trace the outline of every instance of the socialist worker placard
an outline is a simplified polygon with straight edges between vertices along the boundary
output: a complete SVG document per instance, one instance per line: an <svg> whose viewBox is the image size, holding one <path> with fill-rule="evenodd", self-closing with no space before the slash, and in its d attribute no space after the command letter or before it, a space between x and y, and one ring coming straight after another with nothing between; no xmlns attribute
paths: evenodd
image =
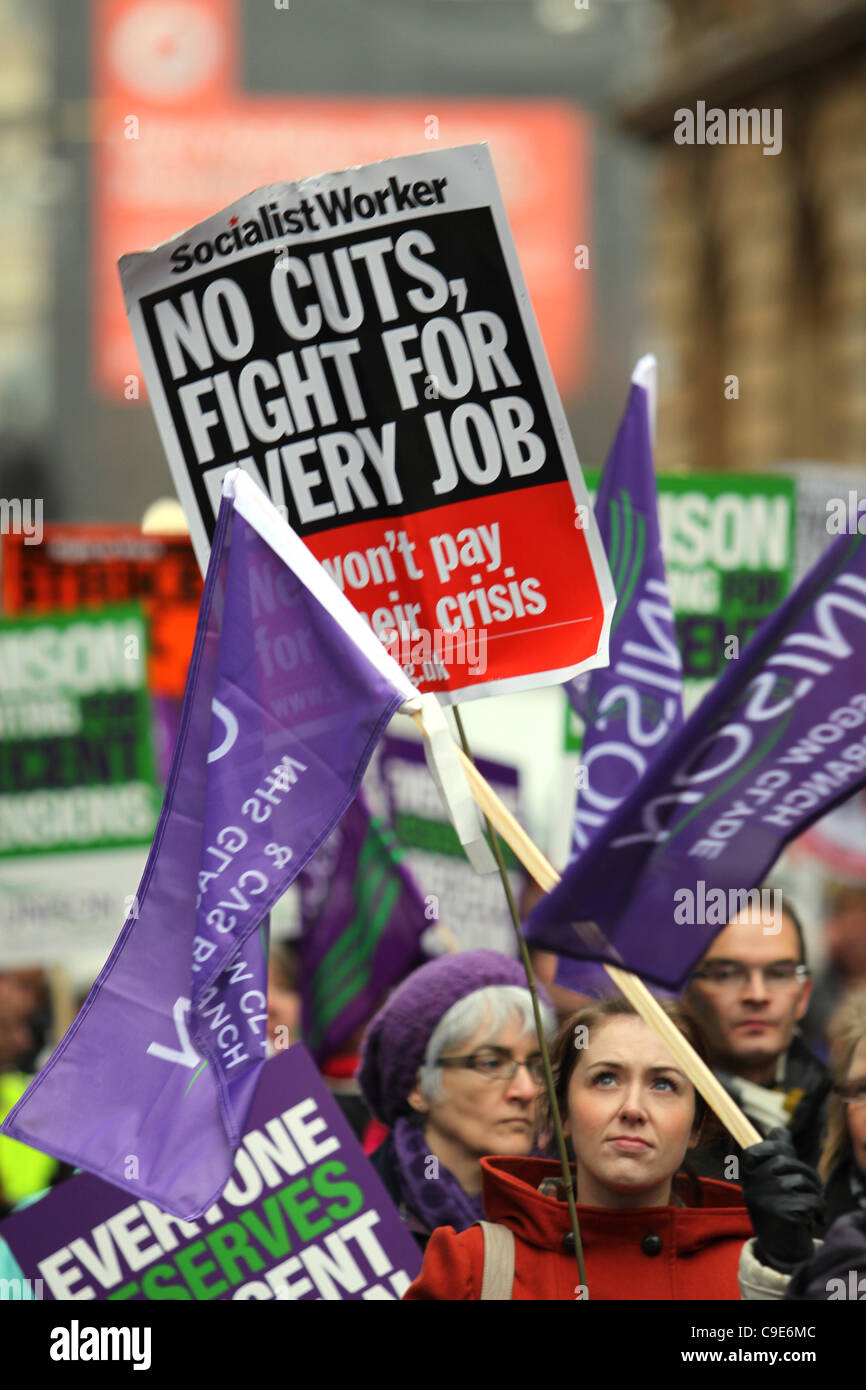
<svg viewBox="0 0 866 1390"><path fill-rule="evenodd" d="M411 156L259 190L147 253L123 256L120 267L127 308L163 442L201 566L206 560L225 472L240 465L267 493L421 690L433 690L446 702L559 682L605 661L614 592L578 462L525 287L487 148L477 145ZM563 275L576 273L565 257Z"/></svg>

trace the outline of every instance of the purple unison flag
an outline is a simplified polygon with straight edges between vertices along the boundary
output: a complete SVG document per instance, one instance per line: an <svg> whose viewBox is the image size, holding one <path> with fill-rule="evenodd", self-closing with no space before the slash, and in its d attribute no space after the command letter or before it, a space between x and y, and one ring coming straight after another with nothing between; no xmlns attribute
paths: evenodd
<svg viewBox="0 0 866 1390"><path fill-rule="evenodd" d="M242 473L227 479L206 580L178 735L163 808L141 884L120 937L74 1024L1 1128L6 1132L191 1220L212 1205L228 1180L266 1052L267 914L354 799L370 755L395 710L417 692L259 489Z"/></svg>
<svg viewBox="0 0 866 1390"><path fill-rule="evenodd" d="M640 780L657 749L682 722L682 666L668 594L659 527L652 449L648 377L654 378L655 359L643 358L634 371L627 405L600 481L595 511L616 588L617 604L610 635L610 664L565 684L565 691L585 725L571 855L578 859L611 813Z"/></svg>
<svg viewBox="0 0 866 1390"><path fill-rule="evenodd" d="M680 989L715 934L756 897L748 898L789 840L866 784L866 536L839 536L784 604L766 620L740 656L652 764L638 787L611 817L586 856L567 868L559 885L536 907L527 924L527 940L537 947L576 958L608 961L668 988ZM779 930L775 923L762 926L765 934Z"/></svg>
<svg viewBox="0 0 866 1390"><path fill-rule="evenodd" d="M305 1040L319 1063L334 1055L355 1030L369 1021L390 988L427 959L419 939L431 923L425 918L425 901L401 860L405 852L383 820L370 814L362 791L333 833L326 850L336 848L336 857L329 860L331 871L328 895L320 912L312 923L304 915L304 875L301 882L303 923L300 950Z"/></svg>
<svg viewBox="0 0 866 1390"><path fill-rule="evenodd" d="M651 417L656 376L655 358L647 355L636 365L625 410L603 472L594 509L615 585L617 604L610 635L610 664L565 684L564 689L585 726L572 835L572 860L580 859L614 810L637 785L656 753L682 724L682 666L668 594L659 525L653 458ZM575 962L563 956L558 963L556 984L581 992L611 983L601 967L588 962Z"/></svg>

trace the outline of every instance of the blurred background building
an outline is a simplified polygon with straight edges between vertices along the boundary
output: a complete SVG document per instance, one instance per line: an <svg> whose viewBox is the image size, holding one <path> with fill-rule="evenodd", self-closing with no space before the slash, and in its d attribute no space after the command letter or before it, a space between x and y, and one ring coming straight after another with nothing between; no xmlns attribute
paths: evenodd
<svg viewBox="0 0 866 1390"><path fill-rule="evenodd" d="M47 442L55 426L58 401L53 374L52 336L56 322L56 285L54 272L57 238L52 214L59 183L67 174L55 152L53 50L48 5L42 0L24 6L14 0L2 0L0 7L0 229L3 251L0 261L0 490L4 497L41 496L48 502L56 496L48 468Z"/></svg>
<svg viewBox="0 0 866 1390"><path fill-rule="evenodd" d="M395 154L489 138L523 262L583 462L602 462L633 359L647 344L638 316L650 165L642 142L610 116L618 90L652 74L670 19L656 0L482 0L145 0L0 0L3 220L7 230L0 296L0 494L19 496L18 459L42 480L47 520L136 520L154 496L173 491L126 328L115 261L120 253L145 249L263 182L299 177Z"/></svg>
<svg viewBox="0 0 866 1390"><path fill-rule="evenodd" d="M860 0L671 0L662 62L650 86L619 107L623 127L648 141L653 152L652 230L644 253L651 337L660 358L659 468L748 469L802 457L862 464L866 437L866 8ZM778 113L781 149L772 155L760 144L677 144L672 137L677 109L696 109L700 101L708 108L749 108ZM731 374L737 378L738 394L724 388Z"/></svg>
<svg viewBox="0 0 866 1390"><path fill-rule="evenodd" d="M866 433L866 3L856 0L289 0L0 0L0 183L4 252L0 277L0 493L42 492L48 518L133 520L170 483L125 326L115 263L119 252L142 249L265 179L295 177L429 146L432 117L439 145L489 136L528 278L583 463L602 462L632 359L648 347L660 357L659 469L758 469L787 459L860 463ZM779 112L780 150L769 157L762 144L677 144L676 112L698 106ZM520 129L533 119L532 139L520 145Z"/></svg>

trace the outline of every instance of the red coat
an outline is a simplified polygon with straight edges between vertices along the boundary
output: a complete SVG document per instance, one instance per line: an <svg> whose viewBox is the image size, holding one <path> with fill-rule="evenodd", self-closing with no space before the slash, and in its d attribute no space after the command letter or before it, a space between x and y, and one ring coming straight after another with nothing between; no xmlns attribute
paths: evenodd
<svg viewBox="0 0 866 1390"><path fill-rule="evenodd" d="M739 1187L701 1178L702 1206L629 1209L578 1208L590 1300L739 1300L737 1272L742 1245L754 1234ZM571 1229L566 1201L538 1193L540 1180L560 1174L559 1164L546 1159L490 1157L481 1160L484 1207L487 1219L508 1226L515 1234L514 1300L575 1300L578 1276L574 1253L562 1244ZM457 1234L451 1226L435 1230L427 1247L421 1273L404 1295L405 1300L465 1301L479 1299L483 1268L483 1233L477 1225ZM677 1190L685 1201L691 1198L688 1182Z"/></svg>

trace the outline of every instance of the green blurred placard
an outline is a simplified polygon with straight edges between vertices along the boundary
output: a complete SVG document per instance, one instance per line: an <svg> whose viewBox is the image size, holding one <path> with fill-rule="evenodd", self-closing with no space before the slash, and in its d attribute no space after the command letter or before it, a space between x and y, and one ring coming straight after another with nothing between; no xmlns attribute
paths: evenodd
<svg viewBox="0 0 866 1390"><path fill-rule="evenodd" d="M668 582L683 664L685 708L687 715L745 645L765 617L777 608L789 591L794 570L795 480L784 477L728 474L695 476L661 475L657 478L660 526ZM565 750L580 751L582 723L566 701ZM587 469L584 473L593 501L601 473Z"/></svg>
<svg viewBox="0 0 866 1390"><path fill-rule="evenodd" d="M155 778L147 681L147 626L140 606L121 606L0 622L0 857L145 844L152 840L161 797Z"/></svg>

